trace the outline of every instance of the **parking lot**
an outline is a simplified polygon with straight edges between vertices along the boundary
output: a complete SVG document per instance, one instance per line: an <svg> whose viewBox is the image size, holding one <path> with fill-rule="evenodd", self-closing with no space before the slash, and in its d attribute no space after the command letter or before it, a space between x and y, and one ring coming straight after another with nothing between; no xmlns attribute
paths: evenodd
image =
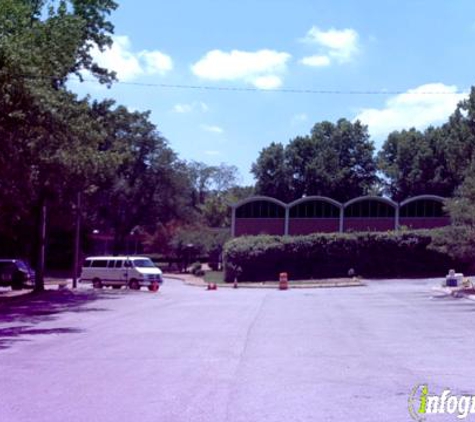
<svg viewBox="0 0 475 422"><path fill-rule="evenodd" d="M158 293L108 290L97 292L84 288L75 293L68 291L48 292L44 298L14 300L0 306L0 420L11 422L41 421L48 422L118 422L122 421L155 422L191 421L195 422L310 421L409 421L408 398L413 386L424 383L434 392L449 388L456 394L475 393L475 379L473 322L475 302L465 299L431 298L431 289L439 280L370 281L366 287L279 290L221 288L216 291L187 286L178 281L167 280ZM435 420L457 420L455 415L446 418L430 415Z"/></svg>

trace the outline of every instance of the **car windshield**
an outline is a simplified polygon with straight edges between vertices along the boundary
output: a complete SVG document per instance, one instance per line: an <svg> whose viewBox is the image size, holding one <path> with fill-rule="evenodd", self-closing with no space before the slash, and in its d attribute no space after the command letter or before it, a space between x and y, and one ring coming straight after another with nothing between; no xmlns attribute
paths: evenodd
<svg viewBox="0 0 475 422"><path fill-rule="evenodd" d="M132 261L134 267L141 268L151 268L156 267L150 259L138 259Z"/></svg>
<svg viewBox="0 0 475 422"><path fill-rule="evenodd" d="M16 261L18 268L24 270L28 271L28 267L26 263L22 261Z"/></svg>

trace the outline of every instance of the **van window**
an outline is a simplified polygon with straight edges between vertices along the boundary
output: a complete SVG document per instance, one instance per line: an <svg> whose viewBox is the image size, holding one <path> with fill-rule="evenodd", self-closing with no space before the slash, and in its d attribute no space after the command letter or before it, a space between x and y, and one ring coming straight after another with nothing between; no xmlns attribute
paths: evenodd
<svg viewBox="0 0 475 422"><path fill-rule="evenodd" d="M115 268L121 268L122 266L123 261L121 260L116 260L115 263Z"/></svg>
<svg viewBox="0 0 475 422"><path fill-rule="evenodd" d="M114 260L109 260L108 263L108 268L114 268L115 266L116 261Z"/></svg>
<svg viewBox="0 0 475 422"><path fill-rule="evenodd" d="M91 262L93 262L89 259L88 259L84 261L83 267L87 268L91 266Z"/></svg>
<svg viewBox="0 0 475 422"><path fill-rule="evenodd" d="M135 259L137 260L133 260L133 263L134 267L139 268L151 268L156 267L150 259Z"/></svg>
<svg viewBox="0 0 475 422"><path fill-rule="evenodd" d="M106 268L107 266L107 260L93 260L92 263L91 267L96 268Z"/></svg>

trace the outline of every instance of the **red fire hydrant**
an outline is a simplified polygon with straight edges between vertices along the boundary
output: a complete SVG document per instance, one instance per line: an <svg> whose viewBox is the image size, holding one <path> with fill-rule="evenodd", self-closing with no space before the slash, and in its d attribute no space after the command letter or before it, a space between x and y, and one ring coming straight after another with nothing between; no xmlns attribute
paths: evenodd
<svg viewBox="0 0 475 422"><path fill-rule="evenodd" d="M287 290L288 288L288 274L285 272L283 272L279 274L279 289L282 290Z"/></svg>

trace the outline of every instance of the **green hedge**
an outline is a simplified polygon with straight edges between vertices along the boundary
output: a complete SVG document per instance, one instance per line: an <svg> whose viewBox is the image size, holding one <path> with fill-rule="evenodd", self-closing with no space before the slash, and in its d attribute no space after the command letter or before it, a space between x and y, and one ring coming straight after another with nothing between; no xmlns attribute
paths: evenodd
<svg viewBox="0 0 475 422"><path fill-rule="evenodd" d="M293 237L285 236L259 236L239 237L228 242L224 248L225 280L229 282L233 281L235 276L241 281L257 281L278 280L279 272L289 272L289 279L316 279L324 277L346 277L351 267L359 275L365 277L405 277L428 276L444 276L449 268L456 267L458 263L442 249L432 247L432 231L419 230L402 232L330 234L317 234Z"/></svg>

